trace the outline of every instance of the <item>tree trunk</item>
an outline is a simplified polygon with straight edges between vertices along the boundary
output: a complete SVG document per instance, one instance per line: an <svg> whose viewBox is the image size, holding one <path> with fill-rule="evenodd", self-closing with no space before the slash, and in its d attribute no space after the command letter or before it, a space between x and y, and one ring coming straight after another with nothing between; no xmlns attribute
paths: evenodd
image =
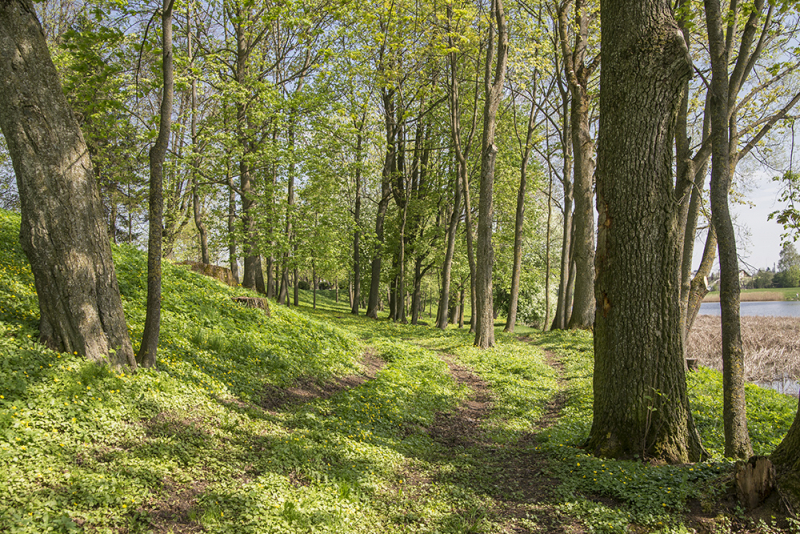
<svg viewBox="0 0 800 534"><path fill-rule="evenodd" d="M712 224L709 228L701 263L694 277L691 281L684 320L684 341L687 339L703 300L709 291L707 280L713 266L716 256L716 252L717 242L716 233Z"/></svg>
<svg viewBox="0 0 800 534"><path fill-rule="evenodd" d="M380 282L384 237L384 228L385 218L391 193L391 181L396 168L396 160L394 132L394 127L387 121L387 146L381 184L381 196L377 207L375 233L378 244L377 249L373 257L371 269L371 283L366 316L377 320L380 295ZM390 108L384 112L387 117L394 116L392 104L393 93L390 91L383 95L384 104Z"/></svg>
<svg viewBox="0 0 800 534"><path fill-rule="evenodd" d="M449 303L452 267L452 261L454 256L457 233L460 220L461 186L460 176L455 176L454 197L451 215L447 231L447 244L441 273L441 290L436 324L439 329L446 329L448 322L447 312Z"/></svg>
<svg viewBox="0 0 800 534"><path fill-rule="evenodd" d="M191 160L192 172L192 205L195 225L198 231L201 254L201 263L210 264L210 258L208 244L208 233L204 222L198 183L199 176L198 167L198 149L199 145L197 131L197 80L194 74L194 54L192 44L192 10L191 3L187 9L187 41L189 60L189 69L192 73L191 88L191 108L190 131L192 146L192 156Z"/></svg>
<svg viewBox="0 0 800 534"><path fill-rule="evenodd" d="M13 163L20 199L21 217L20 242L31 265L40 307L40 339L55 351L80 352L90 360L135 368L136 362L128 334L115 273L104 214L85 141L63 94L57 71L53 64L33 5L27 0L0 1L0 125Z"/></svg>
<svg viewBox="0 0 800 534"><path fill-rule="evenodd" d="M233 180L229 162L227 163L227 174L229 185L228 218L227 222L228 240L229 265L234 278L239 282L239 274L237 250L236 239L236 194L232 179Z"/></svg>
<svg viewBox="0 0 800 534"><path fill-rule="evenodd" d="M795 516L800 512L800 404L794 420L787 434L772 454L770 458L776 469L778 481L777 485L784 502Z"/></svg>
<svg viewBox="0 0 800 534"><path fill-rule="evenodd" d="M363 139L360 131L357 138L356 155L357 166L355 172L356 187L355 194L354 225L353 250L353 283L352 281L353 293L351 296L351 313L357 316L359 313L359 307L361 279L360 250L360 243L361 231L360 227L361 207L361 173L362 147ZM338 284L337 286L337 302L338 300Z"/></svg>
<svg viewBox="0 0 800 534"><path fill-rule="evenodd" d="M293 302L294 306L299 306L299 288L298 269L295 267L293 271L294 284L293 291Z"/></svg>
<svg viewBox="0 0 800 534"><path fill-rule="evenodd" d="M735 123L735 116L731 113L730 102L735 99L735 90L731 96L728 75L729 54L723 27L723 16L719 0L704 0L712 71L712 78L710 87L709 112L711 120L712 154L710 193L712 220L717 236L720 271L720 296L722 335L723 379L723 414L725 441L725 456L742 459L753 455L747 428L744 383L744 354L741 336L739 271L735 235L728 204L728 195L733 172L731 144L729 125ZM755 0L754 10L759 12L764 0Z"/></svg>
<svg viewBox="0 0 800 534"><path fill-rule="evenodd" d="M571 267L572 249L573 205L572 166L572 145L569 141L566 132L570 131L569 92L562 89L562 103L563 125L561 136L563 155L563 181L564 197L562 207L563 230L561 252L561 263L560 276L555 315L551 329L566 329L570 318L572 297L572 289L574 281L574 271Z"/></svg>
<svg viewBox="0 0 800 534"><path fill-rule="evenodd" d="M146 315L141 345L137 357L138 363L144 367L156 367L157 353L160 328L161 304L163 195L163 174L170 133L173 97L172 10L173 4L172 0L163 0L162 13L162 70L164 84L160 109L159 133L155 143L149 152L150 169L149 222L147 296Z"/></svg>
<svg viewBox="0 0 800 534"><path fill-rule="evenodd" d="M492 282L494 255L492 243L493 208L493 193L495 162L498 148L494 145L496 122L496 115L501 99L508 54L508 37L504 9L502 0L493 0L492 15L497 25L497 56L493 79L490 83L492 67L494 61L494 24L490 23L489 29L486 68L484 81L486 98L483 117L483 126L480 194L479 205L479 223L477 237L477 265L475 287L475 300L477 309L473 309L473 314L476 318L475 325L475 347L488 348L494 346L494 324Z"/></svg>
<svg viewBox="0 0 800 534"><path fill-rule="evenodd" d="M574 156L574 203L573 236L571 241L572 253L575 269L575 285L572 310L568 325L572 329L588 329L593 326L595 306L594 297L594 242L593 205L594 143L591 136L589 121L590 102L588 88L590 78L597 65L596 61L587 66L584 62L588 39L589 21L588 10L585 0L575 0L575 14L577 29L574 48L570 49L567 39L567 2L559 11L559 31L566 76L571 95L570 117L572 149Z"/></svg>
<svg viewBox="0 0 800 534"><path fill-rule="evenodd" d="M411 324L416 325L418 324L420 308L421 308L421 280L424 275L424 272L421 267L422 259L420 258L415 258L414 275L414 280L412 298L411 311L412 315Z"/></svg>
<svg viewBox="0 0 800 534"><path fill-rule="evenodd" d="M653 457L680 464L698 458L702 450L695 443L686 390L679 308L680 286L679 208L671 166L674 123L685 80L692 74L688 51L666 0L604 0L601 35L604 64L601 74L600 117L597 185L599 224L597 263L593 424L586 447L595 454L614 458Z"/></svg>
<svg viewBox="0 0 800 534"><path fill-rule="evenodd" d="M513 249L512 279L511 283L509 309L507 320L504 331L513 333L516 321L521 271L522 247L527 179L527 169L535 127L536 107L531 105L526 134L525 144L522 150L522 158L520 172L520 182L518 192L515 219L515 229Z"/></svg>
<svg viewBox="0 0 800 534"><path fill-rule="evenodd" d="M546 257L545 280L545 316L542 331L547 331L550 324L550 282L551 260L550 247L551 249L551 233L552 211L552 190L553 182L552 171L548 166L548 174L549 178L548 185L548 205L547 218L546 241Z"/></svg>

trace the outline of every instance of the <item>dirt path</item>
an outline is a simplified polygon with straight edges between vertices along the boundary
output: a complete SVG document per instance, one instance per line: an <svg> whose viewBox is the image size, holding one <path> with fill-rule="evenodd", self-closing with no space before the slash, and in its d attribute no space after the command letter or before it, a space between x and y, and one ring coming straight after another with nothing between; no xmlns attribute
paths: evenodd
<svg viewBox="0 0 800 534"><path fill-rule="evenodd" d="M293 386L285 388L270 386L265 387L261 396L260 407L269 411L280 410L288 406L303 404L316 399L326 399L343 390L356 387L376 377L378 372L387 364L371 350L366 350L361 363L363 368L362 372L333 379L326 382L320 382L314 379L306 377L300 377Z"/></svg>
<svg viewBox="0 0 800 534"><path fill-rule="evenodd" d="M328 398L341 391L359 386L370 380L374 379L387 362L376 356L373 351L367 349L361 362L362 369L360 373L344 376L325 382L321 382L302 376L293 386L286 388L269 386L264 389L259 406L264 410L274 412L281 409L306 403L316 399ZM196 499L204 490L207 484L204 480L194 481L190 484L179 484L168 478L164 483L162 496L141 509L150 516L152 533L192 533L204 531L199 519L191 514L196 510ZM165 419L169 427L168 417L163 413L152 420L163 423ZM170 427L169 431L176 431Z"/></svg>
<svg viewBox="0 0 800 534"><path fill-rule="evenodd" d="M481 426L489 417L492 406L492 395L488 383L467 368L457 363L453 355L439 354L447 364L454 379L471 390L469 398L453 411L438 414L428 432L436 441L450 450L450 456L467 453L474 463L481 466L482 479L461 482L491 496L494 504L489 512L496 519L500 519L503 532L514 533L576 533L585 531L581 525L561 514L552 504L552 491L559 483L545 474L548 460L544 454L536 450L538 433L554 424L565 402L564 394L557 393L548 404L537 426L537 432L527 434L515 443L501 445L492 441ZM560 373L563 367L554 355L548 352L546 356L548 363Z"/></svg>

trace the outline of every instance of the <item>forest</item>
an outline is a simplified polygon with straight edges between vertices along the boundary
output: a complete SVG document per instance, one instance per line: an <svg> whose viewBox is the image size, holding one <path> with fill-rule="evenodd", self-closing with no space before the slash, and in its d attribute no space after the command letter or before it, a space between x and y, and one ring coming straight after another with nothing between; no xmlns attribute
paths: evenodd
<svg viewBox="0 0 800 534"><path fill-rule="evenodd" d="M708 480L735 491L741 510L755 509L771 494L781 524L716 521L713 528L795 529L800 500L800 416L791 399L765 396L748 384L740 311L740 268L731 203L744 201L743 176L766 167L783 186L782 207L773 215L786 229L786 251L800 224L798 175L792 169L798 82L797 5L789 1L541 0L395 0L369 4L323 0L131 1L0 0L0 180L4 223L3 375L4 475L13 504L0 509L0 525L12 531L193 531L379 531L352 518L403 531L687 530L681 515L692 501L715 511L724 492L700 495ZM687 344L715 262L719 265L721 375L687 372ZM578 485L564 460L641 473L640 489L654 492L664 511L619 490L632 478ZM507 452L489 466L485 484L521 486L513 497L499 497L479 483L449 480L444 459L456 451L468 465L479 465L497 449ZM133 474L123 451L178 461L172 470ZM220 459L235 450L237 465L219 479L195 462L209 445ZM279 525L253 512L286 482L306 496L280 496ZM408 477L411 493L447 491L445 498L412 496L403 511L382 508ZM29 480L50 454L64 464L59 483L32 484ZM346 468L356 430L372 454L396 454L392 461L362 458ZM245 506L241 492L209 500L240 475L257 486ZM656 466L683 494L673 503L645 472ZM245 438L232 428L243 424L267 441L246 439L261 455L228 444ZM319 450L316 457L277 444L284 432ZM104 414L116 413L122 428L107 432L88 418ZM74 492L76 511L66 510L70 470L85 475ZM188 495L180 510L165 510L156 497ZM531 489L539 472L556 488L545 496ZM180 265L225 279L234 290L193 275ZM58 432L71 436L70 455L58 449ZM606 509L592 508L591 494L615 501ZM111 487L101 484L104 463L114 466ZM410 511L415 503L458 512ZM547 501L544 523L529 519ZM310 513L309 492L325 496ZM404 383L389 401L392 379ZM378 397L360 406L358 392ZM329 447L326 432L342 441ZM713 404L714 416L697 410Z"/></svg>

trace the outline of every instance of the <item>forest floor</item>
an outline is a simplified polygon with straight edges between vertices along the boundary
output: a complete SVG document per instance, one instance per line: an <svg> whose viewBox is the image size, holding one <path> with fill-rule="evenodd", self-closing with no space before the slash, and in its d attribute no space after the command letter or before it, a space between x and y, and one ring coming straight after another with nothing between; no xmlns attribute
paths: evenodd
<svg viewBox="0 0 800 534"><path fill-rule="evenodd" d="M318 310L310 308L311 295L304 292L300 309L273 305L271 316L236 304L231 298L249 294L166 263L158 369L124 373L85 361L79 355L52 352L37 343L38 308L32 276L18 245L18 218L0 211L0 532L37 534L42 532L169 533L441 533L654 532L797 532L797 523L786 519L771 503L752 513L738 507L732 497L732 462L722 457L721 376L705 367L687 377L694 418L712 460L685 465L605 460L588 455L580 448L591 426L592 338L587 332L542 332L521 328L517 335L499 333L493 350L476 350L466 329L439 329L354 317L329 294L318 294ZM768 454L784 436L797 410L797 399L748 385L749 430L757 454ZM145 256L132 248L117 247L115 261L132 340L140 339L144 318Z"/></svg>

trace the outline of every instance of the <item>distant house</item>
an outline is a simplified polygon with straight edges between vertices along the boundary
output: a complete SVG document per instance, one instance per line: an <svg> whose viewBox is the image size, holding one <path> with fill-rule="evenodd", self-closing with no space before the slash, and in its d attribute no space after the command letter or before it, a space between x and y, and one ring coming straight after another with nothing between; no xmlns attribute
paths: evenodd
<svg viewBox="0 0 800 534"><path fill-rule="evenodd" d="M752 287L753 280L753 276L744 269L740 269L738 274L739 278L740 288Z"/></svg>

